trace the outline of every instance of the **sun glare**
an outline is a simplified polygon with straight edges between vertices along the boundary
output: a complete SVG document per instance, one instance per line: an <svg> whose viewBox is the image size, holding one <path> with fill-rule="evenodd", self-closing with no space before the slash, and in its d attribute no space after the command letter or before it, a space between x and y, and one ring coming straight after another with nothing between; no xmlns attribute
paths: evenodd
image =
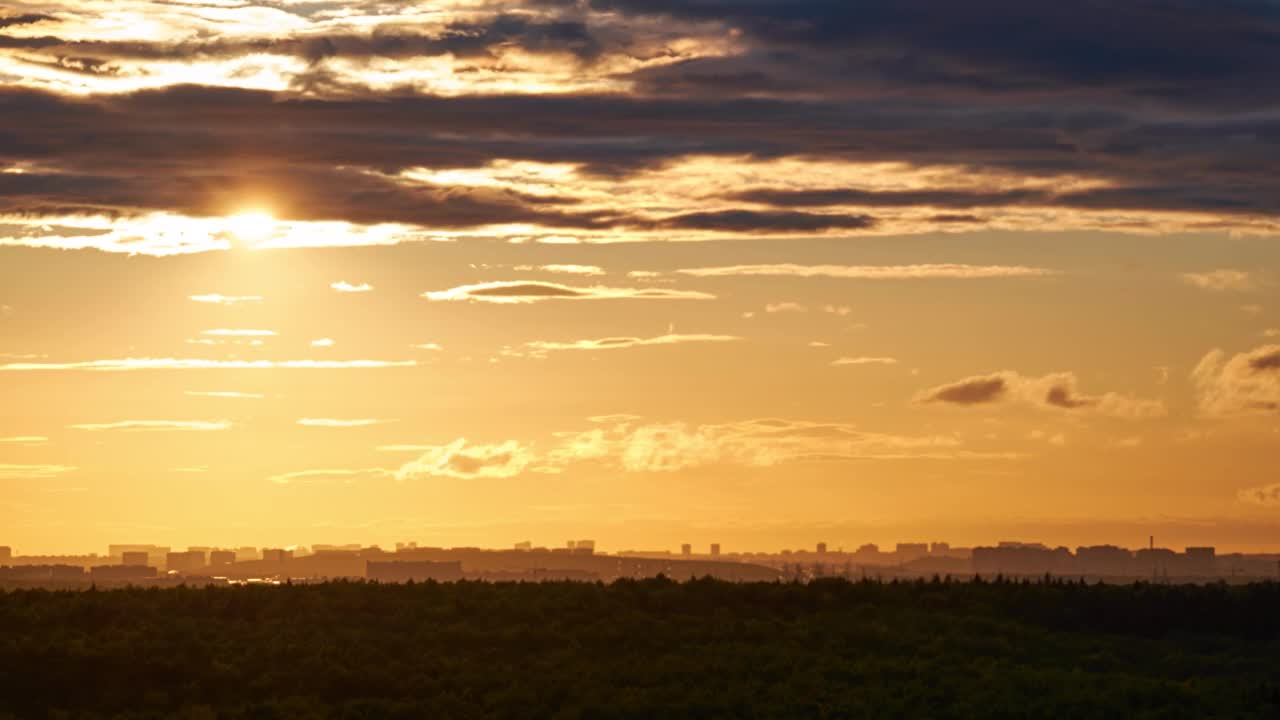
<svg viewBox="0 0 1280 720"><path fill-rule="evenodd" d="M251 211L236 214L227 218L227 228L229 232L242 242L254 244L267 240L273 235L276 228L277 222L274 217L263 211Z"/></svg>

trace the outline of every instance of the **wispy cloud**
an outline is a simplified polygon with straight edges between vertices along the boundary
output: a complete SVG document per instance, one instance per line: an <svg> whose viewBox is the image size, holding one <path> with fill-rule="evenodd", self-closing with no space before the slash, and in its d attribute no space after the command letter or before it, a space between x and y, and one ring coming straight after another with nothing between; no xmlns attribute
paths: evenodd
<svg viewBox="0 0 1280 720"><path fill-rule="evenodd" d="M601 286L577 287L538 281L503 281L460 286L441 291L424 292L423 297L433 301L472 301L507 304L520 304L551 300L647 299L654 300L708 300L716 297L707 293L663 288L617 288Z"/></svg>
<svg viewBox="0 0 1280 720"><path fill-rule="evenodd" d="M1268 344L1229 357L1219 348L1206 354L1192 371L1191 376L1196 392L1200 410L1204 415L1220 417L1280 412L1280 344Z"/></svg>
<svg viewBox="0 0 1280 720"><path fill-rule="evenodd" d="M313 347L331 347L336 343L330 338L322 338L314 340L309 344Z"/></svg>
<svg viewBox="0 0 1280 720"><path fill-rule="evenodd" d="M49 479L65 473L75 471L77 467L71 466L48 464L29 465L17 464L0 464L0 479Z"/></svg>
<svg viewBox="0 0 1280 720"><path fill-rule="evenodd" d="M434 343L425 343L412 345L409 347L416 349L430 351L440 351L444 349L440 344L432 342Z"/></svg>
<svg viewBox="0 0 1280 720"><path fill-rule="evenodd" d="M275 336L279 333L270 330L254 329L237 329L219 328L201 331L200 335L220 337L268 337Z"/></svg>
<svg viewBox="0 0 1280 720"><path fill-rule="evenodd" d="M1218 269L1212 271L1196 273L1184 273L1179 276L1182 281L1197 288L1213 291L1247 291L1257 286L1257 279L1250 272L1228 269Z"/></svg>
<svg viewBox="0 0 1280 720"><path fill-rule="evenodd" d="M172 421L150 420L137 420L106 423L73 424L67 427L73 429L91 431L123 431L128 432L151 431L193 431L197 432L220 431L229 429L234 426L231 422L222 420L216 421Z"/></svg>
<svg viewBox="0 0 1280 720"><path fill-rule="evenodd" d="M894 365L899 362L896 358L886 357L858 356L854 357L845 356L834 360L830 364L834 366L880 365Z"/></svg>
<svg viewBox="0 0 1280 720"><path fill-rule="evenodd" d="M1237 492L1237 498L1240 502L1267 507L1273 507L1280 506L1280 482L1266 485L1242 489Z"/></svg>
<svg viewBox="0 0 1280 720"><path fill-rule="evenodd" d="M11 363L0 365L0 371L51 371L72 370L112 372L117 371L225 369L341 369L405 367L416 366L416 361L350 360L342 361L316 360L291 360L281 361L259 360L225 360L158 358L126 358L60 363Z"/></svg>
<svg viewBox="0 0 1280 720"><path fill-rule="evenodd" d="M38 445L46 444L49 438L42 436L16 436L14 437L8 437L0 438L0 444Z"/></svg>
<svg viewBox="0 0 1280 720"><path fill-rule="evenodd" d="M255 393L250 393L231 391L185 391L184 394L188 396L199 397L238 399L262 399L266 395Z"/></svg>
<svg viewBox="0 0 1280 720"><path fill-rule="evenodd" d="M361 293L373 291L374 287L370 283L353 284L344 280L335 282L330 284L330 288L338 292L345 293Z"/></svg>
<svg viewBox="0 0 1280 720"><path fill-rule="evenodd" d="M391 470L380 468L366 468L364 469L319 469L298 471L269 476L268 481L279 485L302 484L331 484L336 483L351 484L358 480L389 477L395 474Z"/></svg>
<svg viewBox="0 0 1280 720"><path fill-rule="evenodd" d="M1045 268L1022 266L949 264L877 265L809 265L787 264L759 264L681 269L676 272L699 277L740 276L823 277L876 280L942 279L975 279L1049 276L1057 273Z"/></svg>
<svg viewBox="0 0 1280 720"><path fill-rule="evenodd" d="M568 342L538 341L527 343L526 347L537 353L566 350L585 350L590 351L622 349L645 346L669 345L689 343L730 342L742 340L740 336L711 334L668 334L649 338L631 337L615 337L596 339L586 339Z"/></svg>
<svg viewBox="0 0 1280 720"><path fill-rule="evenodd" d="M263 300L262 296L229 296L218 294L204 294L202 295L192 295L188 298L194 302L211 304L230 305L261 302Z"/></svg>
<svg viewBox="0 0 1280 720"><path fill-rule="evenodd" d="M365 418L351 419L312 418L302 418L297 421L298 425L313 427L342 428L363 427L394 422L395 420Z"/></svg>
<svg viewBox="0 0 1280 720"><path fill-rule="evenodd" d="M543 458L543 463L557 467L569 463L587 461L603 461L633 472L668 472L712 464L767 466L799 461L1011 459L1017 456L1007 453L988 453L963 449L959 438L947 435L906 436L864 431L850 424L763 418L720 424L694 425L678 422L638 424L632 422L575 433L562 434L561 443Z"/></svg>
<svg viewBox="0 0 1280 720"><path fill-rule="evenodd" d="M808 309L803 305L796 302L787 301L785 302L773 303L765 305L765 313L771 313L804 312Z"/></svg>
<svg viewBox="0 0 1280 720"><path fill-rule="evenodd" d="M520 271L540 270L544 272L588 276L597 276L607 274L601 267L593 265L565 264L550 264L541 266L523 265L517 266L513 269Z"/></svg>
<svg viewBox="0 0 1280 720"><path fill-rule="evenodd" d="M412 480L427 477L447 477L463 479L484 478L504 478L519 475L534 459L532 448L515 441L509 441L499 444L470 444L464 439L460 438L446 445L432 446L417 459L401 466L395 474L398 480Z"/></svg>

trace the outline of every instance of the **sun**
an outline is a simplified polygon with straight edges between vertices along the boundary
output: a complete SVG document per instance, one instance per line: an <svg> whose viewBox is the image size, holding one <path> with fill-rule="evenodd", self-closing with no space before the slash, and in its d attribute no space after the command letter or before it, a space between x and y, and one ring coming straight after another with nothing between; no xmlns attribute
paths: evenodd
<svg viewBox="0 0 1280 720"><path fill-rule="evenodd" d="M277 222L273 216L266 212L256 210L238 213L226 218L226 227L229 232L242 242L253 245L270 239L276 230Z"/></svg>

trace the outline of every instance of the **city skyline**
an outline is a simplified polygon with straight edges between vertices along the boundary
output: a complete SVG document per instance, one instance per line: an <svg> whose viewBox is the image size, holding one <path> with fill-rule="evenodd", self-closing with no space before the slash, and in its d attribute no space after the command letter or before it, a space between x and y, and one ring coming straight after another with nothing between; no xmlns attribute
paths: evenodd
<svg viewBox="0 0 1280 720"><path fill-rule="evenodd" d="M1280 118L1273 80L1280 21L1273 3L1142 3L1105 9L986 0L962 5L701 0L450 0L446 2L18 0L0 10L0 543L56 555L136 537L171 545L390 544L411 536L447 546L506 546L532 538L592 537L611 548L719 543L742 550L944 537L967 547L1006 538L1135 546L1151 535L1173 547L1214 545L1224 552L1280 552L1280 242Z"/></svg>

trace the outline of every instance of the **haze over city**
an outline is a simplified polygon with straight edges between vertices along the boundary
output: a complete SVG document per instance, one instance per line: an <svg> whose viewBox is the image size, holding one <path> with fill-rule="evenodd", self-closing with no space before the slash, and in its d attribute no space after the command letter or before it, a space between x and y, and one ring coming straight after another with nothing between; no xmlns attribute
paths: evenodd
<svg viewBox="0 0 1280 720"><path fill-rule="evenodd" d="M1021 3L452 0L445 2L30 0L0 6L0 540L31 556L101 552L110 544L278 548L327 544L509 547L591 537L611 552L721 543L735 552L944 540L965 548L1015 540L1066 546L1215 546L1219 553L1280 551L1280 414L1280 185L1276 82L1280 22L1274 3Z"/></svg>

